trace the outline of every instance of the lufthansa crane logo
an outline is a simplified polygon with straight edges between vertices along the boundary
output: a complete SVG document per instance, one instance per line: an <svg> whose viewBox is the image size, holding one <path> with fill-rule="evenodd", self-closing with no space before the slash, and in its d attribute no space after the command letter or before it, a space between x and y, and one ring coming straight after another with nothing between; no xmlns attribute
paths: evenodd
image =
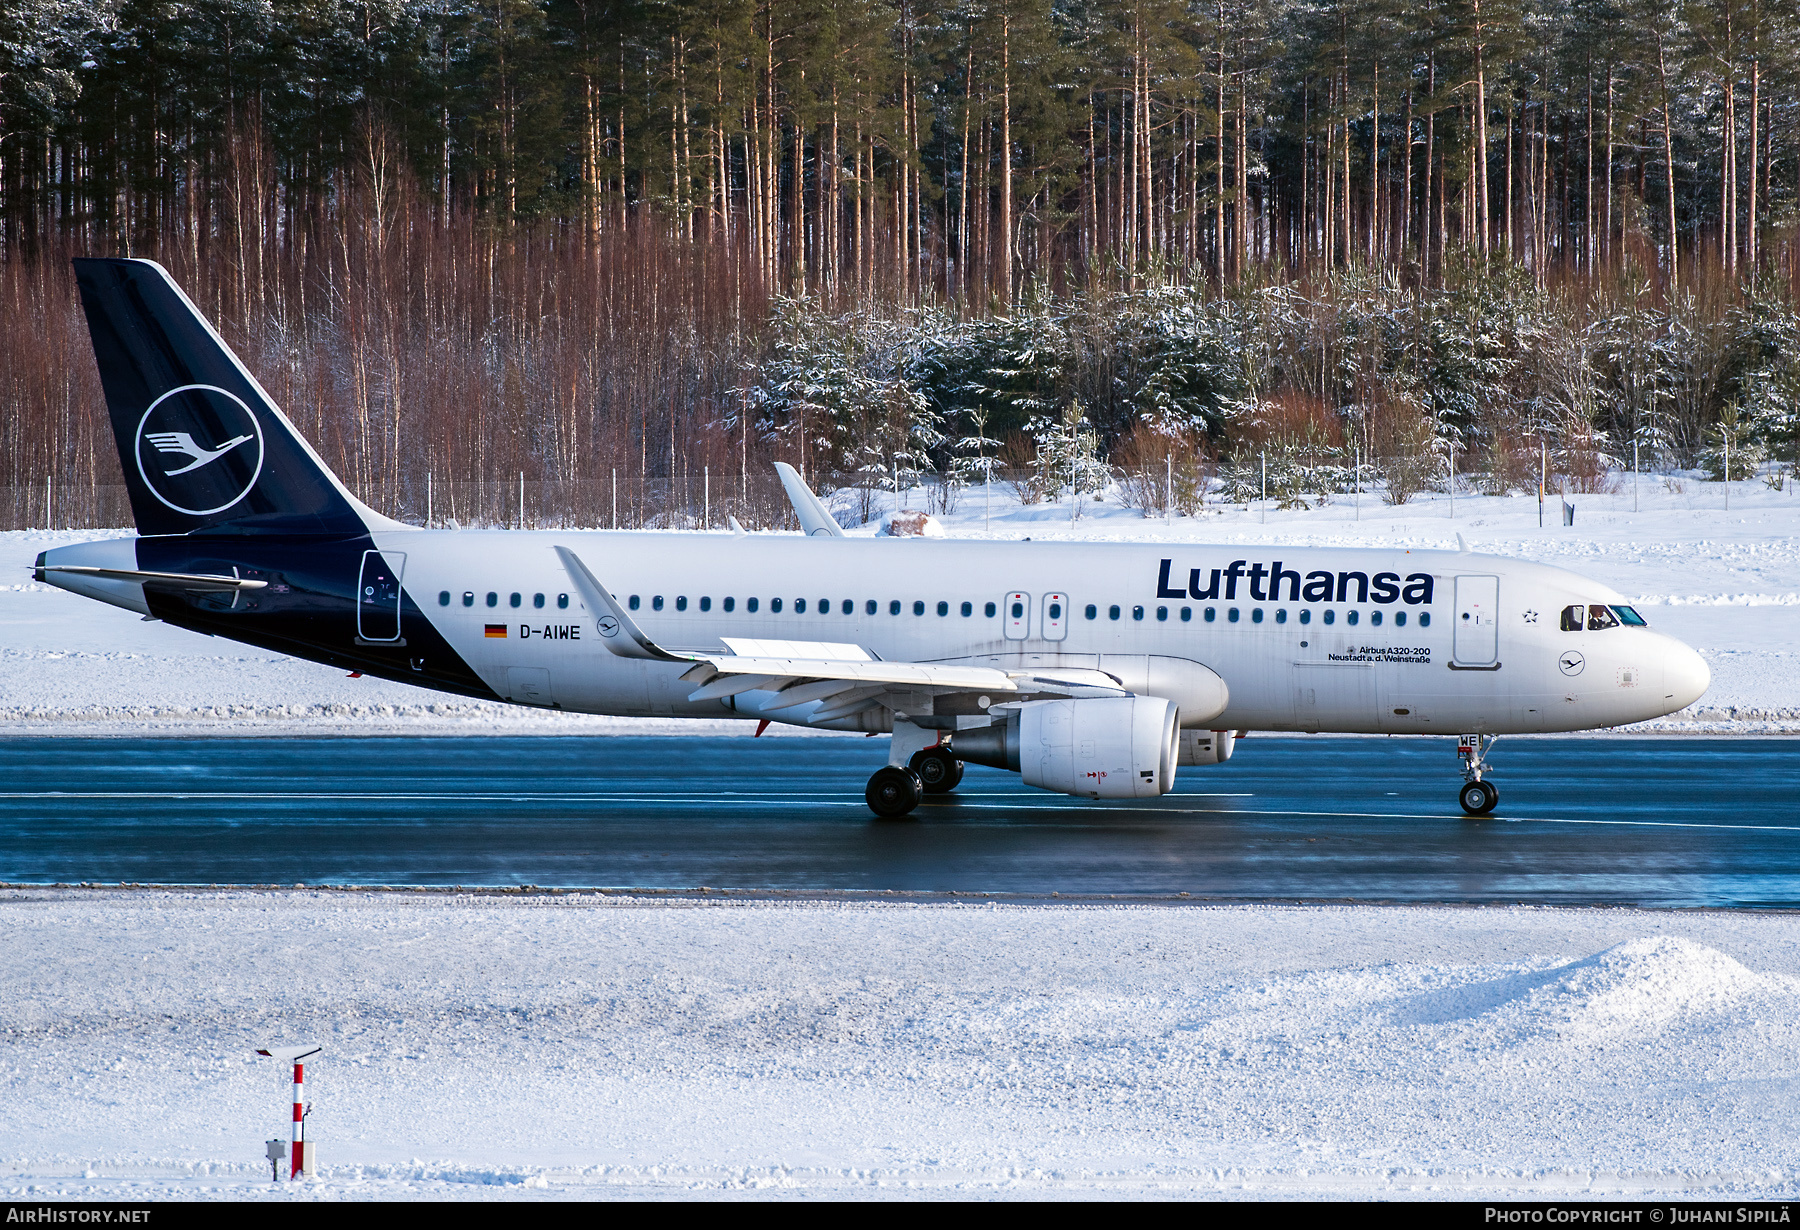
<svg viewBox="0 0 1800 1230"><path fill-rule="evenodd" d="M240 397L216 386L195 384L178 387L159 396L144 413L136 434L137 468L151 494L170 509L193 516L207 516L227 510L246 498L260 475L266 453L259 421Z"/></svg>

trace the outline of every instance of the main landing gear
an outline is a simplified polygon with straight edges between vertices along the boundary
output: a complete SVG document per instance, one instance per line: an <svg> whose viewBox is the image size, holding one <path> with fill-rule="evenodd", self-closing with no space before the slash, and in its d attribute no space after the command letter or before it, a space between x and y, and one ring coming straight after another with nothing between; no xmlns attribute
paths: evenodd
<svg viewBox="0 0 1800 1230"><path fill-rule="evenodd" d="M898 819L910 813L923 798L925 787L919 775L911 769L889 765L877 770L870 779L865 791L865 799L870 809L881 819Z"/></svg>
<svg viewBox="0 0 1800 1230"><path fill-rule="evenodd" d="M898 819L911 813L927 794L941 794L953 791L962 778L965 766L943 746L933 746L914 752L905 768L889 764L871 776L864 796L872 811L881 819Z"/></svg>
<svg viewBox="0 0 1800 1230"><path fill-rule="evenodd" d="M910 758L909 767L921 780L925 793L934 794L949 793L960 783L964 770L963 763L950 754L948 750L940 746L924 749L916 753Z"/></svg>
<svg viewBox="0 0 1800 1230"><path fill-rule="evenodd" d="M1465 783L1459 793L1459 802L1465 812L1471 815L1484 816L1492 813L1498 802L1499 792L1492 782L1484 780L1482 774L1490 770L1484 752L1492 746L1495 737L1476 734L1459 736L1458 754L1464 762Z"/></svg>

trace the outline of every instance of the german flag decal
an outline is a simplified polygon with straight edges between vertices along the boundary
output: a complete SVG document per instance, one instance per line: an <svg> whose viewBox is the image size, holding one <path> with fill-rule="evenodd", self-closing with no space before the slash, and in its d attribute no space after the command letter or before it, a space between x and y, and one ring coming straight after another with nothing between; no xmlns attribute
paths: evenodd
<svg viewBox="0 0 1800 1230"><path fill-rule="evenodd" d="M485 627L485 638L499 638L503 639L507 637L507 625L503 624L487 624Z"/></svg>

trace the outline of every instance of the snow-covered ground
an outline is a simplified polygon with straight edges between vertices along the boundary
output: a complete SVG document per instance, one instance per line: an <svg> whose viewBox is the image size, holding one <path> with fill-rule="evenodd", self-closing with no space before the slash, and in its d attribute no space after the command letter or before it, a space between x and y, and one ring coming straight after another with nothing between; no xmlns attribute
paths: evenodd
<svg viewBox="0 0 1800 1230"><path fill-rule="evenodd" d="M1063 539L1455 547L1460 532L1472 549L1557 564L1603 580L1629 596L1652 622L1700 649L1713 669L1713 688L1692 710L1628 730L1760 734L1800 730L1800 493L1774 491L1758 480L1731 484L1729 513L1723 484L1643 476L1634 497L1628 473L1613 494L1569 497L1578 509L1575 528L1562 528L1554 496L1540 530L1536 498L1457 496L1454 519L1446 496L1427 494L1396 508L1369 494L1304 512L1223 506L1167 525L1111 503L1085 503L1081 521L1070 527L1068 504L1023 507L996 487L990 513L981 489L969 491L945 522L952 537ZM28 568L39 550L108 533L0 532L0 728L8 734L486 733L751 732L745 722L692 723L552 714L437 695L187 633L29 581Z"/></svg>
<svg viewBox="0 0 1800 1230"><path fill-rule="evenodd" d="M0 1199L839 1196L1611 1197L1800 1195L1800 1102L1791 1059L1800 1043L1800 916L1610 910L1160 906L880 901L710 902L567 896L14 889L0 894ZM323 1174L317 1183L271 1187L262 1142L286 1134L287 1073L253 1048L292 1041L324 1044L307 1085Z"/></svg>

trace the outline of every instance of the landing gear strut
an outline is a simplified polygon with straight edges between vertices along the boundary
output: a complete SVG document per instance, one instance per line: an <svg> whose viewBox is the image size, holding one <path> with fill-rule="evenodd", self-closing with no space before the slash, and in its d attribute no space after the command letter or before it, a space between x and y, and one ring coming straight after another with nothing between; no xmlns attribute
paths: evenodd
<svg viewBox="0 0 1800 1230"><path fill-rule="evenodd" d="M963 763L950 754L947 749L940 746L921 750L910 757L909 768L920 778L925 793L940 794L954 790L962 778L964 770Z"/></svg>
<svg viewBox="0 0 1800 1230"><path fill-rule="evenodd" d="M865 791L866 802L875 815L882 819L898 819L910 813L922 799L925 789L919 775L911 769L889 765L877 770L870 779Z"/></svg>
<svg viewBox="0 0 1800 1230"><path fill-rule="evenodd" d="M1459 793L1459 802L1465 812L1471 815L1486 816L1497 807L1499 795L1497 788L1490 782L1483 779L1483 773L1491 770L1484 755L1491 747L1495 737L1475 734L1459 736L1458 755L1463 759L1465 783Z"/></svg>

